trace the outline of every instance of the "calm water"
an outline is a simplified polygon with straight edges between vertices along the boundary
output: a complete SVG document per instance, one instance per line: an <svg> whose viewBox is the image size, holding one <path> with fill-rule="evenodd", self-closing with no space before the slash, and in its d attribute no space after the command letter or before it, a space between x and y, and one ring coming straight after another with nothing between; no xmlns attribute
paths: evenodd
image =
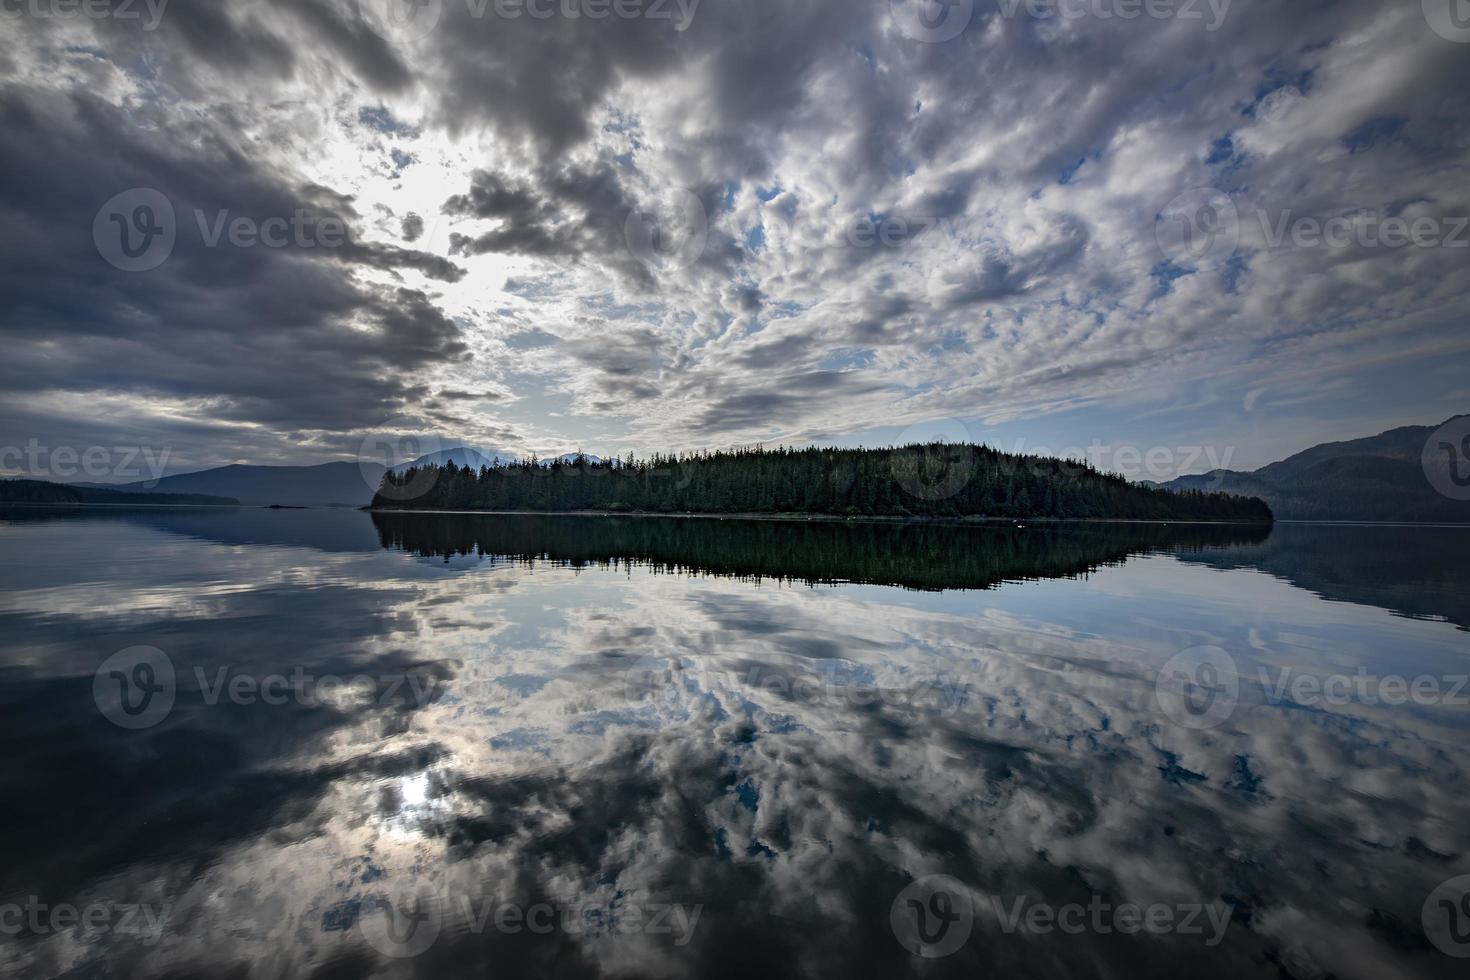
<svg viewBox="0 0 1470 980"><path fill-rule="evenodd" d="M0 973L35 976L995 976L1464 977L1470 948L1470 619L1469 529L1120 527L971 529L692 520L442 516L251 510L50 511L0 511Z"/></svg>

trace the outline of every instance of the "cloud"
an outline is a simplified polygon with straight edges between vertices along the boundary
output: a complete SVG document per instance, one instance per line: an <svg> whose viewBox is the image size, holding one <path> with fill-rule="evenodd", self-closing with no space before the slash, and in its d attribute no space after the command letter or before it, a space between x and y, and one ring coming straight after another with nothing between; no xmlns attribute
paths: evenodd
<svg viewBox="0 0 1470 980"><path fill-rule="evenodd" d="M0 287L8 297L8 358L0 370L11 405L61 391L115 393L203 407L215 421L268 425L282 430L359 428L402 407L417 370L463 360L468 351L459 331L422 289L366 281L358 272L416 270L429 278L453 283L464 271L445 257L354 238L357 219L351 200L252 166L228 135L201 129L187 135L162 118L152 130L142 130L119 109L86 95L28 92L11 87L0 93L0 122L9 136L1 153L9 179L0 199L10 229ZM177 241L161 268L134 274L109 265L93 238L94 215L112 194L134 187L156 188L172 206ZM241 219L258 228L279 220L285 246L231 245L227 228ZM340 242L323 232L333 220L348 231Z"/></svg>
<svg viewBox="0 0 1470 980"><path fill-rule="evenodd" d="M1038 17L979 3L964 31L941 44L911 38L886 2L700 3L690 19L502 16L494 5L444 3L431 30L407 30L376 3L259 0L226 8L172 4L154 32L124 19L26 19L3 66L9 243L4 330L16 354L1 371L18 398L106 392L220 422L253 452L351 454L351 428L428 406L432 390L484 387L513 394L476 424L519 431L538 452L602 440L648 449L861 434L940 418L1045 420L1086 405L1094 421L1072 441L1130 439L1139 405L1241 405L1250 391L1330 371L1367 391L1410 364L1436 379L1393 410L1413 422L1450 414L1455 386L1434 370L1447 346L1464 348L1465 248L1309 245L1272 236L1303 221L1427 222L1447 236L1470 209L1464 178L1470 126L1461 98L1470 66L1417 12L1369 2L1277 4L1236 0L1213 25L1189 18ZM179 239L166 266L128 275L97 262L90 220L110 195L138 185L162 190L179 214ZM302 208L351 231L335 249L201 248L193 211L260 220ZM1209 263L1194 262L1155 235L1171 200L1222 194L1238 217ZM1318 425L1298 399L1270 399L1279 425ZM1335 434L1355 436L1363 412L1337 409ZM95 339L57 356L43 334ZM1204 408L1174 416L1180 430L1200 426Z"/></svg>

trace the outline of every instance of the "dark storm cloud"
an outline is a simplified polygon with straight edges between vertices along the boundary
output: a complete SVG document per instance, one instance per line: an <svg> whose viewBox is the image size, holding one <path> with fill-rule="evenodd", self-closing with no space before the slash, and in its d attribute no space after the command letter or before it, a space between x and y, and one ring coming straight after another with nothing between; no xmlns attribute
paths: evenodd
<svg viewBox="0 0 1470 980"><path fill-rule="evenodd" d="M367 285L353 278L354 268L413 269L450 282L463 272L444 257L353 239L351 203L340 195L303 185L294 189L279 174L257 169L227 135L196 127L182 132L159 116L145 129L115 107L87 95L36 94L11 86L0 93L0 167L7 175L0 196L6 227L0 289L6 297L7 358L0 371L8 395L52 390L132 392L208 401L213 418L295 428L347 429L394 412L411 392L403 377L415 369L462 359L467 351L457 328L421 290ZM113 194L137 187L155 188L175 210L176 244L160 269L128 273L105 261L92 234L97 211ZM300 212L305 233L282 247L232 245L225 230L211 247L210 236L237 219L289 219ZM333 218L349 230L340 242L325 231Z"/></svg>
<svg viewBox="0 0 1470 980"><path fill-rule="evenodd" d="M169 66L168 83L186 88L196 80L193 76L216 70L265 84L309 73L313 61L325 59L375 93L400 93L413 85L415 77L402 53L380 33L381 25L363 15L372 6L352 0L245 0L233 4L210 0L168 0L154 27L144 18L113 16L93 21L110 54L122 61L134 58ZM49 26L43 18L36 27L42 30Z"/></svg>
<svg viewBox="0 0 1470 980"><path fill-rule="evenodd" d="M618 82L628 78L653 79L676 68L684 57L699 50L669 20L640 18L573 19L558 17L538 21L525 16L512 20L492 16L474 17L469 4L445 3L439 24L429 39L437 59L428 69L439 81L441 95L434 110L440 124L459 131L475 123L489 124L513 141L528 143L540 159L549 159L582 142L594 132L590 116Z"/></svg>
<svg viewBox="0 0 1470 980"><path fill-rule="evenodd" d="M537 257L563 263L591 260L604 270L614 271L634 288L651 288L658 280L649 264L632 249L626 229L630 216L639 210L639 200L632 195L612 163L603 161L587 166L551 166L537 171L533 178L519 179L486 170L475 171L468 191L448 198L442 211L453 218L493 221L494 227L475 235L451 233L451 254L468 255L499 253ZM718 275L730 275L742 254L728 235L712 234L693 262L694 269ZM706 214L717 212L724 190L708 184L698 196Z"/></svg>
<svg viewBox="0 0 1470 980"><path fill-rule="evenodd" d="M638 402L656 398L664 391L663 375L673 355L673 346L667 338L652 330L636 327L617 330L598 330L584 337L564 343L561 348L575 363L579 374L587 378L591 389L591 406L594 411L604 411L621 402Z"/></svg>
<svg viewBox="0 0 1470 980"><path fill-rule="evenodd" d="M349 66L358 77L376 90L392 92L407 88L413 81L413 74L391 43L378 33L360 16L361 10L358 4L341 5L318 0L271 0L272 5L305 26L314 38L324 43Z"/></svg>
<svg viewBox="0 0 1470 980"><path fill-rule="evenodd" d="M998 254L993 251L980 251L978 266L969 272L944 298L950 306L961 306L991 301L1025 293L1044 279L1068 273L1080 262L1087 245L1089 233L1084 222L1068 215L1048 239L1035 247L1018 254Z"/></svg>
<svg viewBox="0 0 1470 980"><path fill-rule="evenodd" d="M709 405L690 424L694 430L711 437L720 432L735 429L759 429L771 427L774 419L798 416L814 406L881 390L884 386L881 382L848 373L829 371L813 371L768 377L755 383L728 382L711 384Z"/></svg>

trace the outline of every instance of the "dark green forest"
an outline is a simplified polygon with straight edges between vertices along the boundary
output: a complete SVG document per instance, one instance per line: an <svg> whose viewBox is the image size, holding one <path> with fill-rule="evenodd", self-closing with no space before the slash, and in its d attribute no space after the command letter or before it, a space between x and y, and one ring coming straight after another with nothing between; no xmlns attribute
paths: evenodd
<svg viewBox="0 0 1470 980"><path fill-rule="evenodd" d="M497 467L423 466L385 474L372 503L373 508L515 511L599 511L794 514L861 516L1271 521L1271 510L1260 499L1205 492L1172 492L1140 486L1077 461L1007 454L978 444L933 444L885 449L763 448L593 461L582 456L545 463L533 458Z"/></svg>

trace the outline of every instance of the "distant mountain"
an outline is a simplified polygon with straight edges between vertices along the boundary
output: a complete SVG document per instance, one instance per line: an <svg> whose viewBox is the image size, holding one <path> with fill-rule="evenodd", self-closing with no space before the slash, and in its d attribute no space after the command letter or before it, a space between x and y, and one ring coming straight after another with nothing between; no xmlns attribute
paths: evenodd
<svg viewBox="0 0 1470 980"><path fill-rule="evenodd" d="M435 465L442 466L451 461L461 467L468 466L473 469L478 469L482 466L505 465L516 461L518 457L514 454L494 449L481 450L462 446L456 448L440 450L420 457L409 463L400 464L394 467L395 472L401 472L415 466Z"/></svg>
<svg viewBox="0 0 1470 980"><path fill-rule="evenodd" d="M1470 523L1470 502L1453 500L1438 492L1427 478L1422 461L1427 441L1440 426L1405 426L1365 438L1319 445L1251 472L1224 470L1178 478L1159 485L1171 490L1213 490L1260 497L1267 502L1278 519Z"/></svg>
<svg viewBox="0 0 1470 980"><path fill-rule="evenodd" d="M310 466L267 466L235 464L197 472L164 477L158 480L120 485L108 489L141 494L190 493L235 497L242 504L270 504L324 506L332 505L361 506L370 502L386 467L378 463L334 462Z"/></svg>
<svg viewBox="0 0 1470 980"><path fill-rule="evenodd" d="M502 450L488 449L481 450L469 447L459 447L437 451L418 458L409 463L400 464L394 468L396 473L401 473L412 467L420 467L428 465L442 466L451 461L460 467L468 466L473 469L478 469L482 466L503 466L521 462L520 455ZM603 458L593 454L572 452L555 456L539 457L537 461L540 465L549 466L556 462L573 463L580 456L590 463L599 464L603 462ZM613 460L614 467L620 462Z"/></svg>
<svg viewBox="0 0 1470 980"><path fill-rule="evenodd" d="M132 493L109 489L68 485L36 480L15 479L0 481L0 503L43 503L144 504L237 505L240 501L230 497L185 493Z"/></svg>
<svg viewBox="0 0 1470 980"><path fill-rule="evenodd" d="M579 456L585 459L587 463L599 464L603 461L601 457L591 454L574 452L562 454L556 457L541 460L544 464L549 465L554 462L569 463L575 462Z"/></svg>
<svg viewBox="0 0 1470 980"><path fill-rule="evenodd" d="M117 485L73 484L77 488L152 495L171 494L204 494L231 497L246 505L363 506L370 503L387 467L377 462L337 462L306 466L270 466L235 464L201 471L164 477L158 480ZM440 450L393 468L398 473L415 466L454 464L474 468L514 462L517 456L502 450L461 447ZM561 458L572 459L576 453Z"/></svg>

